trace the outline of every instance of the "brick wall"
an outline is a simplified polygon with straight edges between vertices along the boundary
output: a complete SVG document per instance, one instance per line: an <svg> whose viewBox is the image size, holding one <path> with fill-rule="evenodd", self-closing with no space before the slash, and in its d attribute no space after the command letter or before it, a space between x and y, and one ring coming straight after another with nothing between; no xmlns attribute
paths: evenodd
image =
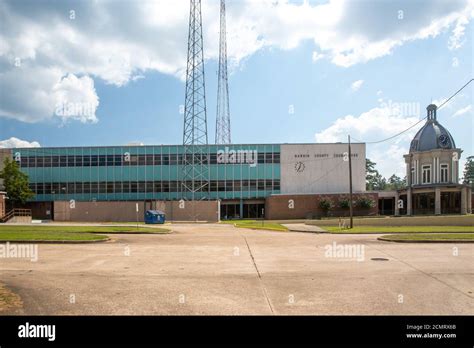
<svg viewBox="0 0 474 348"><path fill-rule="evenodd" d="M349 216L349 209L342 209L338 207L337 201L350 198L348 194L306 194L304 195L274 195L266 198L266 218L274 220L283 219L298 219L317 218L326 216ZM374 201L374 207L365 209L354 206L353 213L356 216L378 215L378 193L358 193L353 195L354 201L362 197L368 197ZM325 211L320 208L319 204L322 199L330 200L334 207L327 212L327 215ZM293 208L289 208L292 204Z"/></svg>
<svg viewBox="0 0 474 348"><path fill-rule="evenodd" d="M183 202L184 206L180 206L180 201L158 201L146 202L124 201L102 202L75 202L73 209L69 201L56 201L54 204L54 221L61 221L94 222L133 222L137 220L141 222L144 220L144 211L150 209L155 209L163 211L166 215L166 220L171 221L203 221L214 222L218 221L218 201L209 201ZM138 202L138 214L136 211L136 205Z"/></svg>

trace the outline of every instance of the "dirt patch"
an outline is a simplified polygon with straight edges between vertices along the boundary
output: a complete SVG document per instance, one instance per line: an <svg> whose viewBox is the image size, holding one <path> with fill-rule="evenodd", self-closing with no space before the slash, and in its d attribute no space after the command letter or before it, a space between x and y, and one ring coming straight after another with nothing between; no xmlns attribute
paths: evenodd
<svg viewBox="0 0 474 348"><path fill-rule="evenodd" d="M0 284L0 314L4 314L7 312L11 312L22 307L23 303L19 295L18 295L14 293L8 289L2 284Z"/></svg>

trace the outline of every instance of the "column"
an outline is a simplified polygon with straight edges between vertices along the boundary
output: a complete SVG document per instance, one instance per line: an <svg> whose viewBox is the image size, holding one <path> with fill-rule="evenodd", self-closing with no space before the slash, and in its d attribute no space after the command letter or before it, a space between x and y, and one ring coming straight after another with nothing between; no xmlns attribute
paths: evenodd
<svg viewBox="0 0 474 348"><path fill-rule="evenodd" d="M441 191L439 187L436 187L435 190L435 215L440 215L441 213Z"/></svg>
<svg viewBox="0 0 474 348"><path fill-rule="evenodd" d="M413 189L409 188L407 190L407 208L406 206L407 214L408 216L412 215L412 190Z"/></svg>
<svg viewBox="0 0 474 348"><path fill-rule="evenodd" d="M469 215L472 211L472 190L469 186L467 189L467 212Z"/></svg>
<svg viewBox="0 0 474 348"><path fill-rule="evenodd" d="M467 215L467 199L468 201L467 192L467 187L462 187L461 192L461 214L465 215L466 213ZM470 200L470 197L469 198Z"/></svg>
<svg viewBox="0 0 474 348"><path fill-rule="evenodd" d="M395 195L395 209L394 213L395 211L395 216L399 216L400 215L398 203L399 197L399 195L398 190Z"/></svg>

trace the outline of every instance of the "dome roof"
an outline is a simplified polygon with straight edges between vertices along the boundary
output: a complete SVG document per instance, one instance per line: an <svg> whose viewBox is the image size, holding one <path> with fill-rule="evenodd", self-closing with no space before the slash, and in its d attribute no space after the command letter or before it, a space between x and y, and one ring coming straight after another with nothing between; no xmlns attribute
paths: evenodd
<svg viewBox="0 0 474 348"><path fill-rule="evenodd" d="M449 131L445 128L437 121L436 116L437 106L431 103L427 108L427 120L424 126L417 132L410 145L410 153L414 152L435 150L436 149L454 149L456 148L454 140Z"/></svg>

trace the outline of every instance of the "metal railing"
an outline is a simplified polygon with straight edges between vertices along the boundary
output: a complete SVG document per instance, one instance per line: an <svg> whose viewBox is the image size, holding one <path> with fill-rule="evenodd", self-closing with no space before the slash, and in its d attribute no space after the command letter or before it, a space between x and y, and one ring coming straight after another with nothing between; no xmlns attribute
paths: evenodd
<svg viewBox="0 0 474 348"><path fill-rule="evenodd" d="M13 209L8 212L2 217L0 217L0 223L4 223L8 221L14 217L21 216L28 216L26 217L32 216L32 214L31 209Z"/></svg>

